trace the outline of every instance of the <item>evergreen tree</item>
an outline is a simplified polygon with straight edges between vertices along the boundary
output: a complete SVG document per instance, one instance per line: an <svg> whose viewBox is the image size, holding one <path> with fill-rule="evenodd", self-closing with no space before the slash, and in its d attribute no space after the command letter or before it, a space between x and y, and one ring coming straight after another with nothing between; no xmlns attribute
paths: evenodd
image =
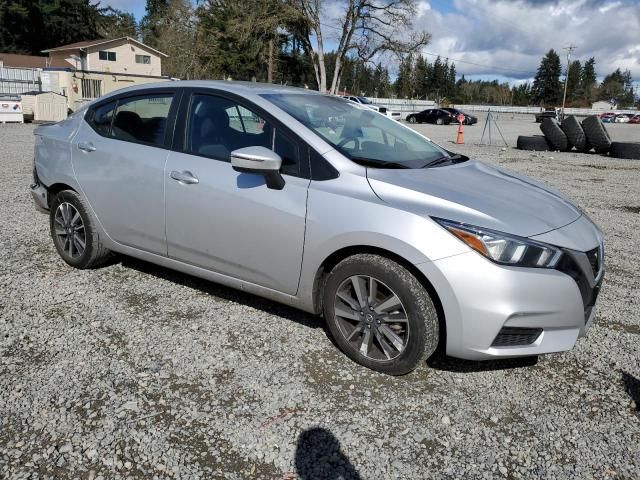
<svg viewBox="0 0 640 480"><path fill-rule="evenodd" d="M137 24L134 16L130 13L121 11L110 7L100 9L101 18L99 19L98 28L100 36L104 38L117 38L125 36L136 38L137 36Z"/></svg>
<svg viewBox="0 0 640 480"><path fill-rule="evenodd" d="M599 97L601 100L614 101L621 108L632 106L634 103L633 79L629 70L622 72L619 68L605 77L599 89Z"/></svg>
<svg viewBox="0 0 640 480"><path fill-rule="evenodd" d="M97 6L91 4L90 0L1 0L0 5L0 51L40 55L42 50L80 41L89 40L100 38L99 27L101 13Z"/></svg>
<svg viewBox="0 0 640 480"><path fill-rule="evenodd" d="M592 57L587 60L583 66L581 74L581 96L589 105L595 99L595 92L597 85L597 78L595 68L595 59Z"/></svg>
<svg viewBox="0 0 640 480"><path fill-rule="evenodd" d="M579 60L576 60L570 63L567 76L565 80L567 83L567 102L574 102L581 99L582 95L581 88L581 84L582 66Z"/></svg>
<svg viewBox="0 0 640 480"><path fill-rule="evenodd" d="M413 64L413 59L411 55L408 55L401 60L398 73L394 87L395 92L398 98L410 98L412 90Z"/></svg>
<svg viewBox="0 0 640 480"><path fill-rule="evenodd" d="M415 65L414 70L415 94L417 98L422 99L427 98L428 80L428 65L426 60L422 55L418 55Z"/></svg>
<svg viewBox="0 0 640 480"><path fill-rule="evenodd" d="M561 72L561 68L560 57L552 48L543 58L535 76L532 89L533 99L536 103L552 106L557 104L561 101L562 95L562 88L560 80Z"/></svg>

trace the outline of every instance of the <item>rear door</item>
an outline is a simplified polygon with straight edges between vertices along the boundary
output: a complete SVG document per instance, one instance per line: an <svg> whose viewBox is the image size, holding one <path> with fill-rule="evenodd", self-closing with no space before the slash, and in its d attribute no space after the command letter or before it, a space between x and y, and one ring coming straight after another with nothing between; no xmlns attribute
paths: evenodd
<svg viewBox="0 0 640 480"><path fill-rule="evenodd" d="M106 232L113 240L124 245L159 254L166 255L164 208L164 169L168 154L170 123L175 111L174 91L147 90L147 93L133 93L100 103L90 109L72 144L72 156L74 169L80 186Z"/></svg>
<svg viewBox="0 0 640 480"><path fill-rule="evenodd" d="M273 118L244 99L209 90L195 90L182 110L176 125L186 126L176 132L175 150L169 154L165 177L168 256L172 258L216 272L292 295L297 291L303 252L309 172L308 149L299 139ZM235 172L230 163L230 152L236 149L251 146L261 146L275 150L283 159L282 174L286 183L282 190L268 189L262 175Z"/></svg>

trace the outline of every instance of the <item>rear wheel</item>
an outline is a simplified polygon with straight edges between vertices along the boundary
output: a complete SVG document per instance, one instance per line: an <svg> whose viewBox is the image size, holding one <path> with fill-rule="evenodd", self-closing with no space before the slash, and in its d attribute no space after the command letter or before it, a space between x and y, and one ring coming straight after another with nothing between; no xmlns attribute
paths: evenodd
<svg viewBox="0 0 640 480"><path fill-rule="evenodd" d="M50 209L50 232L56 248L59 254L65 262L76 268L82 269L94 267L106 261L112 253L102 245L92 217L89 213L89 210L80 196L75 191L65 190L55 196Z"/></svg>
<svg viewBox="0 0 640 480"><path fill-rule="evenodd" d="M436 124L439 125L443 125L444 122L442 118L438 118L436 121Z"/></svg>
<svg viewBox="0 0 640 480"><path fill-rule="evenodd" d="M358 363L374 370L393 375L400 375L409 373L434 352L438 343L439 328L436 310L429 294L419 281L406 269L388 258L371 254L360 254L345 259L334 268L326 280L323 294L325 318L332 336L345 354Z"/></svg>

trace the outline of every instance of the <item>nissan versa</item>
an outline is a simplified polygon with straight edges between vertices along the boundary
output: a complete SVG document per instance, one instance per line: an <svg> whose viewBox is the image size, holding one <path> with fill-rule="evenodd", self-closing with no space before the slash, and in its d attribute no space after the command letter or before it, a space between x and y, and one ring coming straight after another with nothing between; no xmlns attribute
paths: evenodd
<svg viewBox="0 0 640 480"><path fill-rule="evenodd" d="M582 211L557 192L530 179L451 153L413 130L364 106L315 92L250 83L186 81L127 88L98 99L59 123L37 128L32 193L39 208L49 211L51 237L62 259L76 268L96 267L115 251L246 291L314 313L322 313L338 346L356 362L387 374L404 374L414 369L442 345L450 356L474 360L542 354L570 349L589 328L604 272L602 233Z"/></svg>

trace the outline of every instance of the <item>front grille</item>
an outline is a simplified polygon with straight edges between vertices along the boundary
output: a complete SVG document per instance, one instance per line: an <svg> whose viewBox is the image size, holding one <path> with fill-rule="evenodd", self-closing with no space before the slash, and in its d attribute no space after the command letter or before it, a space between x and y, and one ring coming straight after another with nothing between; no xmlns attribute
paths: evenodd
<svg viewBox="0 0 640 480"><path fill-rule="evenodd" d="M493 347L510 347L532 345L538 338L543 330L539 328L509 327L503 327L494 340L492 344Z"/></svg>
<svg viewBox="0 0 640 480"><path fill-rule="evenodd" d="M600 255L600 251L599 247L594 249L587 252L586 253L588 259L595 279L598 274L600 269L601 261Z"/></svg>

